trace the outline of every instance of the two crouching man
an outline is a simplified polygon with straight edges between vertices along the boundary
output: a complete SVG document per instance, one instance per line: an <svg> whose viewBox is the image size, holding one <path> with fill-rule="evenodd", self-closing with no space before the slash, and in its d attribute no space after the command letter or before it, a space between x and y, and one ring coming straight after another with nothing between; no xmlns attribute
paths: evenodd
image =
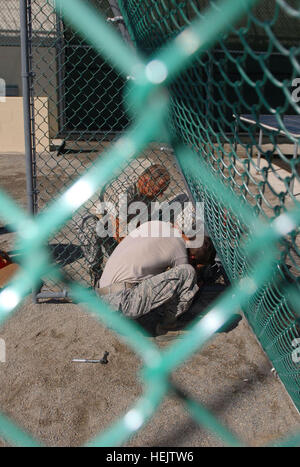
<svg viewBox="0 0 300 467"><path fill-rule="evenodd" d="M169 223L160 221L151 221L145 223L127 235L116 248L108 260L98 285L97 292L112 308L121 312L129 318L138 319L159 308L161 316L161 321L157 323L155 332L157 336L167 334L178 335L181 331L176 331L179 319L189 310L202 284L197 281L197 270L195 266L209 264L216 254L210 238L205 236L202 245L196 248L190 247L191 242L176 228Z"/></svg>

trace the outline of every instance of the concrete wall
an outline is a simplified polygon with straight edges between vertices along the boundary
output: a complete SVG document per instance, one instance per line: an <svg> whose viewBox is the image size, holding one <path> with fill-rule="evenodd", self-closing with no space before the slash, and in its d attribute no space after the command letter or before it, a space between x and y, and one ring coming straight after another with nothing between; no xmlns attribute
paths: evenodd
<svg viewBox="0 0 300 467"><path fill-rule="evenodd" d="M57 134L58 129L57 86L57 75L56 53L54 48L40 47L36 47L33 52L34 71L36 74L34 85L34 93L35 97L44 96L48 97L48 103L49 111L48 118L50 135L53 137ZM21 60L20 47L0 47L0 79L4 79L7 85L17 85L19 91L18 95L22 96Z"/></svg>
<svg viewBox="0 0 300 467"><path fill-rule="evenodd" d="M23 97L7 97L5 101L0 103L0 153L25 153L24 130L23 107ZM37 145L35 150L39 153L49 151L49 116L48 97L35 98L35 111L36 133L36 139Z"/></svg>
<svg viewBox="0 0 300 467"><path fill-rule="evenodd" d="M18 85L19 94L17 95L22 96L21 64L21 60L20 47L0 47L0 78L5 80L6 85Z"/></svg>
<svg viewBox="0 0 300 467"><path fill-rule="evenodd" d="M38 47L33 49L33 59L35 76L34 89L34 94L36 97L43 96L48 96L49 116L49 128L50 136L53 137L58 133L58 113L57 72L56 51L54 48L42 47Z"/></svg>

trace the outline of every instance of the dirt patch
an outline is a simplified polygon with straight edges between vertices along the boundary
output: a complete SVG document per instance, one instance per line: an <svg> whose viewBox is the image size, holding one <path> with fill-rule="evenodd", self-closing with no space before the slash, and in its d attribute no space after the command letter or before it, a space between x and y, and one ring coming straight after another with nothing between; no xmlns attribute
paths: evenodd
<svg viewBox="0 0 300 467"><path fill-rule="evenodd" d="M139 376L141 361L122 340L81 310L79 306L71 304L56 304L46 303L34 306L29 298L19 311L0 329L0 336L5 339L7 347L7 362L0 364L0 377L1 383L0 408L8 415L36 437L49 446L78 446L109 426L130 408L142 393L143 389ZM280 383L270 372L271 366L260 349L244 320L235 330L228 334L219 334L203 351L196 354L174 373L173 377L177 384L191 396L209 408L248 443L258 445L272 440L295 428L299 419ZM151 421L126 445L135 446L211 446L223 444L213 436L203 431L188 415L180 401L173 397L167 397ZM72 363L73 358L101 358L105 350L109 352L108 365ZM160 344L162 352L167 347Z"/></svg>
<svg viewBox="0 0 300 467"><path fill-rule="evenodd" d="M0 338L5 339L7 350L7 362L0 364L0 409L46 445L53 446L78 446L108 427L130 408L143 392L143 385L139 378L141 362L128 345L76 305L49 303L34 305L29 297L20 308L0 329ZM219 334L199 352L174 372L173 378L187 393L210 409L246 443L253 445L265 444L296 429L300 422L299 417L280 381L271 374L271 366L244 319L237 328L228 334ZM221 441L195 424L178 399L170 395L163 402L149 423L125 445L130 446L222 446ZM1 156L0 161L1 185L24 207L26 201L24 156ZM108 365L72 364L72 358L101 358L105 350L109 352ZM12 244L12 234L0 235L0 245ZM19 176L22 167L23 177L16 186L15 181ZM1 440L0 446L8 444ZM164 352L165 345L159 344Z"/></svg>

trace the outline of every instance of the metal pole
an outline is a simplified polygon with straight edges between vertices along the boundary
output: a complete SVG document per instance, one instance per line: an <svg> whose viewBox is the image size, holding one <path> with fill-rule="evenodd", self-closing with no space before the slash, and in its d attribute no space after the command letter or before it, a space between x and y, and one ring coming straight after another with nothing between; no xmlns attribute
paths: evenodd
<svg viewBox="0 0 300 467"><path fill-rule="evenodd" d="M291 195L294 195L295 176L293 174L292 177L290 184L290 187ZM298 150L299 144L297 141L294 145L294 149L293 158L294 160L297 159L298 155Z"/></svg>
<svg viewBox="0 0 300 467"><path fill-rule="evenodd" d="M27 13L27 0L20 0L20 4L21 46L22 78L23 100L24 126L25 148L26 172L27 203L29 213L33 215L35 210L34 207L34 183L32 167L33 165L32 142L31 135L31 125L30 90L30 75L28 55L28 36Z"/></svg>
<svg viewBox="0 0 300 467"><path fill-rule="evenodd" d="M31 107L30 94L31 96L30 81L30 65L29 58L28 35L28 9L32 6L27 4L27 0L20 0L20 21L21 53L22 75L23 104L24 124L25 153L26 167L26 178L27 200L28 211L31 215L35 214L36 207L35 200L35 180L33 174L33 164L34 160L33 153L32 128ZM32 294L34 303L37 303L37 291L33 290Z"/></svg>
<svg viewBox="0 0 300 467"><path fill-rule="evenodd" d="M257 157L257 165L258 169L260 169L261 155L262 147L263 137L263 133L262 128L260 128L259 137Z"/></svg>

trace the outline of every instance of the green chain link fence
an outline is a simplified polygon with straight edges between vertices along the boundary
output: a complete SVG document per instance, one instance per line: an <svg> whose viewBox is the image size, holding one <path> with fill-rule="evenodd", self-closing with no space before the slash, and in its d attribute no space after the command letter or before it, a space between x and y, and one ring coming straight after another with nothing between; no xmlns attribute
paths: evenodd
<svg viewBox="0 0 300 467"><path fill-rule="evenodd" d="M252 207L254 212L261 218L272 219L284 212L296 202L296 195L299 191L299 175L298 138L286 123L286 115L299 116L299 107L293 96L299 75L299 2L266 1L258 3L236 29L232 28L224 38L194 61L170 86L171 98L171 127L176 138L190 146L205 160L216 174ZM299 382L299 371L290 362L291 343L300 335L295 319L295 309L288 304L285 289L285 281L299 283L299 235L296 230L281 241L277 267L271 280L261 292L253 297L245 313L248 320L298 407L300 403ZM184 2L155 2L147 1L133 2L121 1L133 37L138 47L147 54L152 53L167 40L175 36L196 17L201 16L204 7L215 2L200 1ZM238 222L235 215L227 212L211 194L209 187L190 176L190 186L196 199L205 201L207 225L229 277L234 281L250 272L249 262L240 250L241 240L246 234L253 233L247 227ZM286 142L293 146L294 158L289 158L285 152L288 148L279 143L280 131L285 134ZM265 114L273 115L276 131L260 124ZM263 138L259 145L256 133L261 130L266 144L262 146ZM254 155L254 151L260 151L264 166ZM254 125L250 125L243 116L253 121Z"/></svg>
<svg viewBox="0 0 300 467"><path fill-rule="evenodd" d="M36 104L33 97L31 115L35 136L33 143L34 217L26 214L4 193L0 193L0 214L18 233L17 246L23 250L22 269L0 295L0 323L5 321L42 277L54 284L65 283L73 300L87 303L87 310L124 337L145 363L141 375L145 392L132 409L108 430L91 441L89 445L118 446L147 422L169 391L173 391L183 401L194 420L215 433L229 445L240 446L240 442L202 406L180 391L171 380L172 371L203 346L241 308L298 408L300 404L299 365L294 344L299 337L298 304L298 231L300 211L291 178L298 179L297 160L286 157L277 141L280 132L268 131L260 122L260 113L272 113L291 143L299 142L285 127L283 117L287 112L299 115L299 106L293 101L289 87L299 68L297 57L299 53L289 25L300 18L299 6L281 1L260 3L248 0L225 0L221 2L123 1L119 3L132 39L138 46L139 53L121 39L102 17L81 0L56 0L58 18L48 1L40 11L31 9L35 2L26 1L27 12L43 26L47 24L53 37L53 50L62 39L69 42L58 47L66 53L71 46L72 62L83 65L84 75L77 69L72 78L90 81L93 73L77 47L81 39L103 57L102 65L114 83L120 83L106 105L117 126L110 122L108 130L97 121L95 134L92 121L84 113L76 120L77 111L85 107L76 95L80 108L74 110L74 119L65 116L68 109L64 101L69 90L63 88L69 76L64 66L69 61L65 56L60 66L56 52L49 56L49 45L34 58L34 40L28 42L32 78L45 76L39 67L49 65L61 88L60 92ZM132 174L141 163L140 154L159 154L163 164L166 160L161 142L174 149L177 159L168 158L178 171L171 183L178 183L181 191L185 189L178 164L195 199L204 201L206 224L232 284L228 291L214 303L209 312L191 325L186 336L162 352L141 332L138 326L110 310L92 291L75 281L77 277L53 263L47 243L57 236L67 238L65 225L77 211L87 207L87 200L94 200L110 181L112 187L130 166ZM6 439L21 445L38 445L34 440L1 415L0 432ZM292 73L282 81L269 66L273 50L291 63ZM271 150L260 146L264 167L259 167L252 148L257 148L255 131L261 127L271 143ZM49 140L62 140L56 153L47 148L42 115L45 107L49 116ZM274 168L277 159L286 163L289 174L283 178ZM279 441L275 445L298 445L300 436ZM277 88L279 95L267 98L267 88L270 83ZM248 125L240 116L247 113L254 116L254 125ZM261 75L252 76L255 59ZM39 175L42 167L47 171L43 181ZM125 89L125 105L118 100ZM74 179L74 183L65 191L66 182ZM98 157L87 158L94 150ZM119 106L124 105L124 112L118 113ZM209 5L210 9L204 14L203 8ZM109 144L108 135L116 139ZM103 138L99 136L99 127L103 132ZM277 183L283 184L278 193ZM30 29L29 40L34 36ZM37 143L45 149L38 150Z"/></svg>
<svg viewBox="0 0 300 467"><path fill-rule="evenodd" d="M252 208L259 218L271 220L283 213L295 203L300 190L298 146L300 131L292 128L287 119L300 123L298 99L293 98L299 82L299 68L300 48L298 33L300 13L299 2L271 1L258 2L236 28L231 28L225 37L195 60L170 86L171 100L171 128L174 138L193 148L201 160L206 160L215 175L219 177ZM286 283L299 284L300 263L299 258L299 232L295 230L280 241L278 262L271 279L259 293L253 295L244 314L299 409L300 405L299 370L291 361L292 342L299 338L300 327L296 322L296 310L287 302ZM135 2L123 0L122 4L129 28L138 48L148 55L184 29L196 17L201 15L209 2L217 10L216 2L198 1L141 1ZM204 184L194 177L194 166L192 172L184 171L195 198L205 203L207 225L227 274L233 282L251 273L251 264L241 249L245 236L256 234L249 226L238 221L234 212L228 212L212 194L210 185ZM287 157L291 149L295 157ZM291 148L281 143L291 143ZM260 131L262 137L258 140L257 135ZM254 157L257 150L261 155Z"/></svg>

